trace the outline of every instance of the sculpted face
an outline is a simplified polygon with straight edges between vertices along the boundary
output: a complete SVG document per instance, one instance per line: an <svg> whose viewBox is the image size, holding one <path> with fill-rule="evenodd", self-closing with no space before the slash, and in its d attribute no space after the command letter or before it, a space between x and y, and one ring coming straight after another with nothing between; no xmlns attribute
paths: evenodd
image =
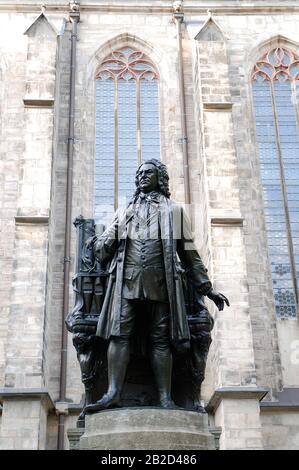
<svg viewBox="0 0 299 470"><path fill-rule="evenodd" d="M143 193L147 193L156 190L158 187L158 176L156 167L152 164L148 163L144 163L140 168L139 170L138 177L138 181L140 189Z"/></svg>

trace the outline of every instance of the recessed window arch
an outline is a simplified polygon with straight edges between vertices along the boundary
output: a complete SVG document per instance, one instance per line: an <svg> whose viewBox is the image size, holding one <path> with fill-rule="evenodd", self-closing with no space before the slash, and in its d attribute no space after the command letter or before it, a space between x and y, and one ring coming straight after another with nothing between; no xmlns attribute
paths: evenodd
<svg viewBox="0 0 299 470"><path fill-rule="evenodd" d="M155 66L147 55L140 51L131 47L123 47L110 53L99 66L96 71L96 148L95 189L95 216L97 220L107 220L114 210L128 201L134 191L134 179L137 166L143 161L150 158L160 158L159 75Z"/></svg>
<svg viewBox="0 0 299 470"><path fill-rule="evenodd" d="M299 251L299 117L298 101L299 81L299 55L284 47L276 47L266 52L255 64L252 75L252 82L254 106L256 121L257 139L260 162L264 201L266 226L276 311L278 317L283 318L296 317L298 305Z"/></svg>

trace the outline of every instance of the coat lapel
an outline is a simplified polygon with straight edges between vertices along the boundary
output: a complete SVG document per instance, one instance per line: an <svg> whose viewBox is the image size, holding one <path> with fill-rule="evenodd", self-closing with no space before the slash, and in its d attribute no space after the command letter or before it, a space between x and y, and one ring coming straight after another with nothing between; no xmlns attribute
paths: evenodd
<svg viewBox="0 0 299 470"><path fill-rule="evenodd" d="M170 339L173 344L181 341L185 341L189 339L189 331L186 314L182 283L181 279L176 270L176 240L173 236L173 211L177 206L173 204L161 194L159 204L159 222L160 226L166 279L170 310L169 314L170 320ZM121 298L122 289L124 262L126 249L127 235L127 225L133 216L133 212L126 210L126 221L123 225L122 238L122 242L111 264L109 281L105 299L99 321L97 333L98 335L107 339L111 336L120 336L120 330Z"/></svg>

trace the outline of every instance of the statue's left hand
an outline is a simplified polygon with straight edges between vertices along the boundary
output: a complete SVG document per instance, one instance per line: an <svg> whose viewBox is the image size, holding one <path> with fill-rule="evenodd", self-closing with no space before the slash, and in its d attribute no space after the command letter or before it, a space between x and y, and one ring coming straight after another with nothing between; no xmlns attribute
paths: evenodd
<svg viewBox="0 0 299 470"><path fill-rule="evenodd" d="M94 236L90 237L86 240L85 245L87 249L92 248L96 238L97 237Z"/></svg>
<svg viewBox="0 0 299 470"><path fill-rule="evenodd" d="M211 289L207 295L215 304L220 312L221 311L224 309L224 304L226 304L228 306L230 306L229 300L222 294L218 292L213 289Z"/></svg>

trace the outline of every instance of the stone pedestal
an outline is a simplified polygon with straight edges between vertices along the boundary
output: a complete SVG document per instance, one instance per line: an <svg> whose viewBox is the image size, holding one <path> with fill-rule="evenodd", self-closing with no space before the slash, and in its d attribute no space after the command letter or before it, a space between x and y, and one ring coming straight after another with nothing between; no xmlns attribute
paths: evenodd
<svg viewBox="0 0 299 470"><path fill-rule="evenodd" d="M122 409L108 410L86 416L86 425L84 434L80 438L78 449L83 450L187 450L215 450L215 439L208 429L208 415L184 410L168 410L156 408L128 408Z"/></svg>

